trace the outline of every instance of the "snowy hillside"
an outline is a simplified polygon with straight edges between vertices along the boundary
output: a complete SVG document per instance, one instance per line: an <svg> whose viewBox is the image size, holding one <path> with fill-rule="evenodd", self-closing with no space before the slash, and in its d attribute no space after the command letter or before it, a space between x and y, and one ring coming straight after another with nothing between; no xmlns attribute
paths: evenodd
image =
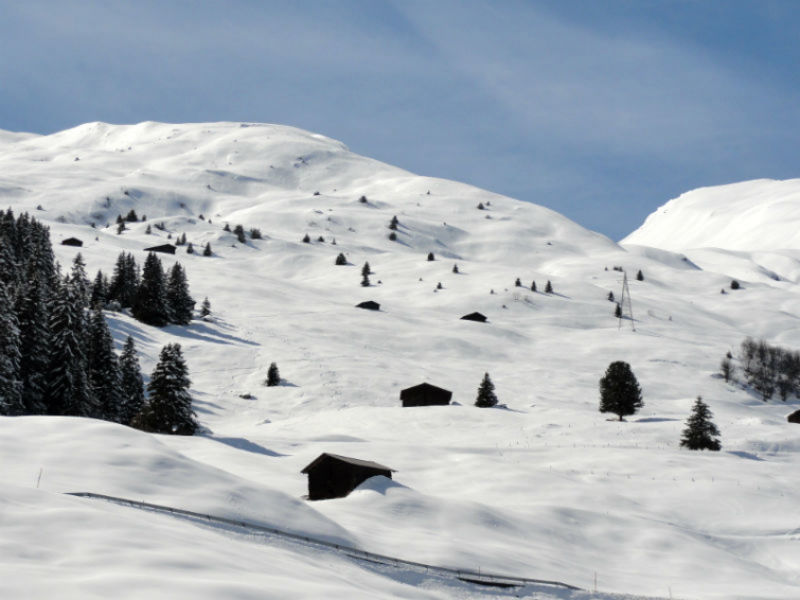
<svg viewBox="0 0 800 600"><path fill-rule="evenodd" d="M745 279L764 281L785 279L794 283L800 283L800 179L782 181L758 180L698 189L686 193L666 203L649 216L641 227L622 240L622 244L650 246L687 254L695 262L708 270L727 269L728 274Z"/></svg>
<svg viewBox="0 0 800 600"><path fill-rule="evenodd" d="M209 242L215 255L179 253L161 257L167 267L178 259L187 271L193 297L211 301L212 318L186 326L147 327L124 313L106 312L118 349L128 334L134 335L145 373L151 372L163 344L178 342L184 350L203 434L190 437L154 436L109 423L66 417L1 418L0 441L5 468L0 493L7 525L0 547L0 589L4 597L50 598L151 597L176 598L468 598L511 597L612 599L618 594L684 598L796 598L800 590L796 471L800 463L800 426L785 422L799 400L761 402L751 391L717 377L720 359L748 336L800 349L796 259L790 245L724 246L677 228L675 246L663 242L672 226L653 217L621 246L547 209L450 181L421 177L352 153L338 141L284 126L236 123L111 125L92 123L49 136L0 132L0 207L30 214L50 226L56 256L65 266L81 251L91 278L98 268L110 274L119 251L132 252L141 266L147 248L184 234L197 250ZM144 511L61 494L80 491L102 493L260 523L418 562L566 582L597 593L541 588L506 590L441 581ZM393 484L367 482L347 498L307 503L304 467L323 451L375 461L396 469ZM615 359L629 362L645 393L643 410L620 423L598 412L598 379ZM721 453L692 452L678 448L681 430L697 395L708 401L723 436ZM424 380L453 391L452 407L400 408L398 392ZM620 297L622 272L628 272L636 330L614 318L609 291ZM489 372L504 410L472 407L483 373ZM132 209L148 217L118 235L114 220ZM263 237L240 243L224 224L259 229ZM279 388L261 385L273 360L285 381ZM756 250L768 250L774 273L752 258ZM459 320L473 310L489 316L487 324ZM353 307L365 299L381 303L378 313ZM370 287L360 286L363 262L371 265ZM735 276L744 289L720 295ZM61 239L82 238L83 248L61 246ZM772 197L791 198L790 181ZM393 241L388 226L394 215L400 222ZM714 212L712 197L696 211ZM789 220L786 212L763 223ZM334 265L340 251L349 264Z"/></svg>

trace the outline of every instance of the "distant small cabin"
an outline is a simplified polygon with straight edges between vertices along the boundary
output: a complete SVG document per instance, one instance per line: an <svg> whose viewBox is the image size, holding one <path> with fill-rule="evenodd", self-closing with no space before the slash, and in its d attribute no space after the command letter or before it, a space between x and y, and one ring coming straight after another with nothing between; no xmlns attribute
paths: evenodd
<svg viewBox="0 0 800 600"><path fill-rule="evenodd" d="M479 322L486 322L488 317L478 312L474 312L469 314L468 314L461 317L461 320L467 320Z"/></svg>
<svg viewBox="0 0 800 600"><path fill-rule="evenodd" d="M403 407L434 406L437 405L448 405L452 397L452 392L425 382L401 391L400 396Z"/></svg>
<svg viewBox="0 0 800 600"><path fill-rule="evenodd" d="M337 498L346 496L362 483L371 477L381 475L391 479L394 469L371 461L347 457L329 453L323 453L303 469L301 472L308 475L308 500L317 500Z"/></svg>
<svg viewBox="0 0 800 600"><path fill-rule="evenodd" d="M795 423L800 424L800 410L797 410L789 415L786 420L791 423Z"/></svg>
<svg viewBox="0 0 800 600"><path fill-rule="evenodd" d="M356 305L357 308L379 311L380 309L380 304L376 302L372 301L365 301Z"/></svg>
<svg viewBox="0 0 800 600"><path fill-rule="evenodd" d="M74 237L70 237L63 240L62 240L61 244L69 246L82 247L83 243L83 241L79 239Z"/></svg>
<svg viewBox="0 0 800 600"><path fill-rule="evenodd" d="M152 246L154 247L145 248L144 251L149 252L155 252L171 254L175 254L176 250L176 246L169 244L162 244L164 245Z"/></svg>

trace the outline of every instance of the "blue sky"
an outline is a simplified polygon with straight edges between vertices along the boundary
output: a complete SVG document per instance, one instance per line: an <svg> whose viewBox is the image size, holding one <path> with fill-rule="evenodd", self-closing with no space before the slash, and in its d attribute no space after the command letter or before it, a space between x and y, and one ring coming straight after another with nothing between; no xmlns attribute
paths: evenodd
<svg viewBox="0 0 800 600"><path fill-rule="evenodd" d="M421 174L455 179L555 209L585 226L618 240L634 229L658 206L688 189L749 179L799 177L800 85L800 2L759 0L458 1L434 0L225 1L0 0L0 129L48 133L90 121L130 123L148 120L179 122L232 120L280 123L312 130L343 141L353 150Z"/></svg>

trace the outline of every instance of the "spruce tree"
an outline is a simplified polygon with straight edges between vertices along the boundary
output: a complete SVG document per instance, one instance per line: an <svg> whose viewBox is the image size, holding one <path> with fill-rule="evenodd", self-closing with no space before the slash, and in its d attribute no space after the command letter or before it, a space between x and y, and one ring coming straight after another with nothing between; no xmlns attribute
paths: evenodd
<svg viewBox="0 0 800 600"><path fill-rule="evenodd" d="M336 258L335 263L335 265L339 265L339 266L348 264L345 256L343 253L339 253Z"/></svg>
<svg viewBox="0 0 800 600"><path fill-rule="evenodd" d="M601 413L610 412L618 415L620 422L625 416L634 414L643 405L641 389L628 363L621 361L615 361L610 364L604 376L600 379L599 384L601 400L599 409Z"/></svg>
<svg viewBox="0 0 800 600"><path fill-rule="evenodd" d="M192 319L195 302L189 294L188 283L184 271L179 263L175 263L170 272L166 295L168 308L169 308L171 322L181 325L188 325Z"/></svg>
<svg viewBox="0 0 800 600"><path fill-rule="evenodd" d="M133 338L128 336L119 360L120 376L120 408L118 414L118 419L121 424L129 425L133 419L142 409L145 402L143 382Z"/></svg>
<svg viewBox="0 0 800 600"><path fill-rule="evenodd" d="M434 253L433 252L429 252L427 256L427 261L434 261L435 259Z"/></svg>
<svg viewBox="0 0 800 600"><path fill-rule="evenodd" d="M536 292L537 290L536 284L535 280L533 280L531 286L531 291Z"/></svg>
<svg viewBox="0 0 800 600"><path fill-rule="evenodd" d="M78 292L69 279L65 279L52 301L49 327L50 331L49 349L45 401L47 413L56 415L89 416L95 413L95 406L87 377L85 321Z"/></svg>
<svg viewBox="0 0 800 600"><path fill-rule="evenodd" d="M95 402L96 412L90 416L111 421L122 422L120 418L121 406L121 378L118 360L113 348L113 341L105 317L101 308L96 306L92 313L88 329L87 360L89 382Z"/></svg>
<svg viewBox="0 0 800 600"><path fill-rule="evenodd" d="M82 253L78 253L73 260L73 262L70 276L70 280L77 294L77 298L84 310L89 308L92 286L88 279L85 268L86 264L81 254Z"/></svg>
<svg viewBox="0 0 800 600"><path fill-rule="evenodd" d="M115 300L119 302L122 307L132 307L136 300L139 284L139 272L134 258L132 254L121 252L117 259L111 281L108 294L108 300Z"/></svg>
<svg viewBox="0 0 800 600"><path fill-rule="evenodd" d="M4 283L0 280L0 333L0 385L0 415L20 415L25 413L20 372L21 355L19 326L7 287Z"/></svg>
<svg viewBox="0 0 800 600"><path fill-rule="evenodd" d="M711 420L712 414L708 406L703 401L699 395L693 407L692 413L686 422L686 428L683 430L680 445L691 450L702 450L719 451L722 446L718 438L720 433L717 427Z"/></svg>
<svg viewBox="0 0 800 600"><path fill-rule="evenodd" d="M212 256L212 248L211 250L210 242L207 242L203 250L203 256Z"/></svg>
<svg viewBox="0 0 800 600"><path fill-rule="evenodd" d="M726 383L730 382L734 378L735 374L735 368L730 358L727 356L722 359L720 366L720 370L723 377Z"/></svg>
<svg viewBox="0 0 800 600"><path fill-rule="evenodd" d="M388 227L392 230L397 230L398 226L398 220L396 215L394 216L393 216Z"/></svg>
<svg viewBox="0 0 800 600"><path fill-rule="evenodd" d="M267 378L264 385L271 387L280 385L280 377L278 368L275 362L272 362L268 369Z"/></svg>
<svg viewBox="0 0 800 600"><path fill-rule="evenodd" d="M362 287L368 287L371 285L368 274L363 274L361 284Z"/></svg>
<svg viewBox="0 0 800 600"><path fill-rule="evenodd" d="M99 306L104 307L108 298L108 291L107 280L103 274L99 269L92 284L89 304L91 308Z"/></svg>
<svg viewBox="0 0 800 600"><path fill-rule="evenodd" d="M15 310L18 319L20 335L20 376L22 383L22 391L25 414L44 414L46 410L45 398L46 390L46 377L49 364L49 311L46 299L45 288L40 275L32 274L18 295Z"/></svg>
<svg viewBox="0 0 800 600"><path fill-rule="evenodd" d="M368 262L365 262L362 268L361 272L362 276L367 276L372 274L371 268Z"/></svg>
<svg viewBox="0 0 800 600"><path fill-rule="evenodd" d="M208 298L205 297L201 305L200 313L201 317L205 317L211 315L211 306Z"/></svg>
<svg viewBox="0 0 800 600"><path fill-rule="evenodd" d="M246 239L244 229L242 225L238 224L234 227L233 232L236 236L238 241L243 244L246 243Z"/></svg>
<svg viewBox="0 0 800 600"><path fill-rule="evenodd" d="M147 324L160 327L166 325L169 321L169 310L166 298L166 287L161 262L154 252L150 252L145 262L141 280L132 309L133 317Z"/></svg>
<svg viewBox="0 0 800 600"><path fill-rule="evenodd" d="M187 246L187 251L186 249L187 254L193 254L194 252L193 244L190 241Z"/></svg>
<svg viewBox="0 0 800 600"><path fill-rule="evenodd" d="M517 287L522 287L522 284L520 278L516 278L515 285Z"/></svg>
<svg viewBox="0 0 800 600"><path fill-rule="evenodd" d="M193 435L197 429L196 415L192 409L192 399L188 389L191 384L179 344L168 344L162 348L157 366L152 373L150 381L147 387L149 397L139 414L133 420L133 426L148 432L181 435Z"/></svg>
<svg viewBox="0 0 800 600"><path fill-rule="evenodd" d="M636 277L636 278L638 281L642 281L644 280L644 276L642 271L640 270L638 270Z"/></svg>
<svg viewBox="0 0 800 600"><path fill-rule="evenodd" d="M615 306L614 315L617 319L622 318L622 311L621 306L619 303L615 303Z"/></svg>
<svg viewBox="0 0 800 600"><path fill-rule="evenodd" d="M134 209L131 209L127 215L126 216L125 220L128 222L138 222L138 218L136 214Z"/></svg>
<svg viewBox="0 0 800 600"><path fill-rule="evenodd" d="M457 264L454 264L452 271L454 274L458 274L459 273L459 269Z"/></svg>
<svg viewBox="0 0 800 600"><path fill-rule="evenodd" d="M550 280L548 280L545 287L545 293L549 294L553 293L553 288L551 283Z"/></svg>
<svg viewBox="0 0 800 600"><path fill-rule="evenodd" d="M311 243L310 236L306 233L302 239L302 242L305 243Z"/></svg>
<svg viewBox="0 0 800 600"><path fill-rule="evenodd" d="M475 406L480 407L492 407L498 404L498 400L494 392L494 385L491 380L488 373L485 373L484 377L479 386L477 396L475 403Z"/></svg>

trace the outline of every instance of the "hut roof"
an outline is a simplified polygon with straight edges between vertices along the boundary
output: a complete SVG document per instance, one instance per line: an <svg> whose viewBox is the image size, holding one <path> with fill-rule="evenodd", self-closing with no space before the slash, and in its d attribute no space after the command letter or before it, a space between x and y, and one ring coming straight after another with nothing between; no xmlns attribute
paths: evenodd
<svg viewBox="0 0 800 600"><path fill-rule="evenodd" d="M144 251L149 252L159 252L164 253L175 254L176 246L169 244L162 244L164 245L152 246L154 247L145 248Z"/></svg>
<svg viewBox="0 0 800 600"><path fill-rule="evenodd" d="M396 470L381 464L375 462L328 453L323 453L319 456L302 470L301 473L307 473L317 465L321 461L326 458L332 458L336 460L357 466L386 471L396 472Z"/></svg>
<svg viewBox="0 0 800 600"><path fill-rule="evenodd" d="M404 394L412 392L419 390L426 390L440 392L448 394L453 394L448 390L444 389L426 382L401 390L401 399Z"/></svg>
<svg viewBox="0 0 800 600"><path fill-rule="evenodd" d="M800 423L800 410L798 410L794 412L787 416L787 421L793 423Z"/></svg>
<svg viewBox="0 0 800 600"><path fill-rule="evenodd" d="M82 246L83 244L82 240L79 239L74 237L70 237L63 240L61 242L62 245L77 246Z"/></svg>
<svg viewBox="0 0 800 600"><path fill-rule="evenodd" d="M475 312L467 314L461 317L461 320L469 320L483 322L487 320L486 316L479 312Z"/></svg>
<svg viewBox="0 0 800 600"><path fill-rule="evenodd" d="M360 303L355 306L358 308L373 310L380 310L380 304L374 301L369 301L365 301Z"/></svg>

